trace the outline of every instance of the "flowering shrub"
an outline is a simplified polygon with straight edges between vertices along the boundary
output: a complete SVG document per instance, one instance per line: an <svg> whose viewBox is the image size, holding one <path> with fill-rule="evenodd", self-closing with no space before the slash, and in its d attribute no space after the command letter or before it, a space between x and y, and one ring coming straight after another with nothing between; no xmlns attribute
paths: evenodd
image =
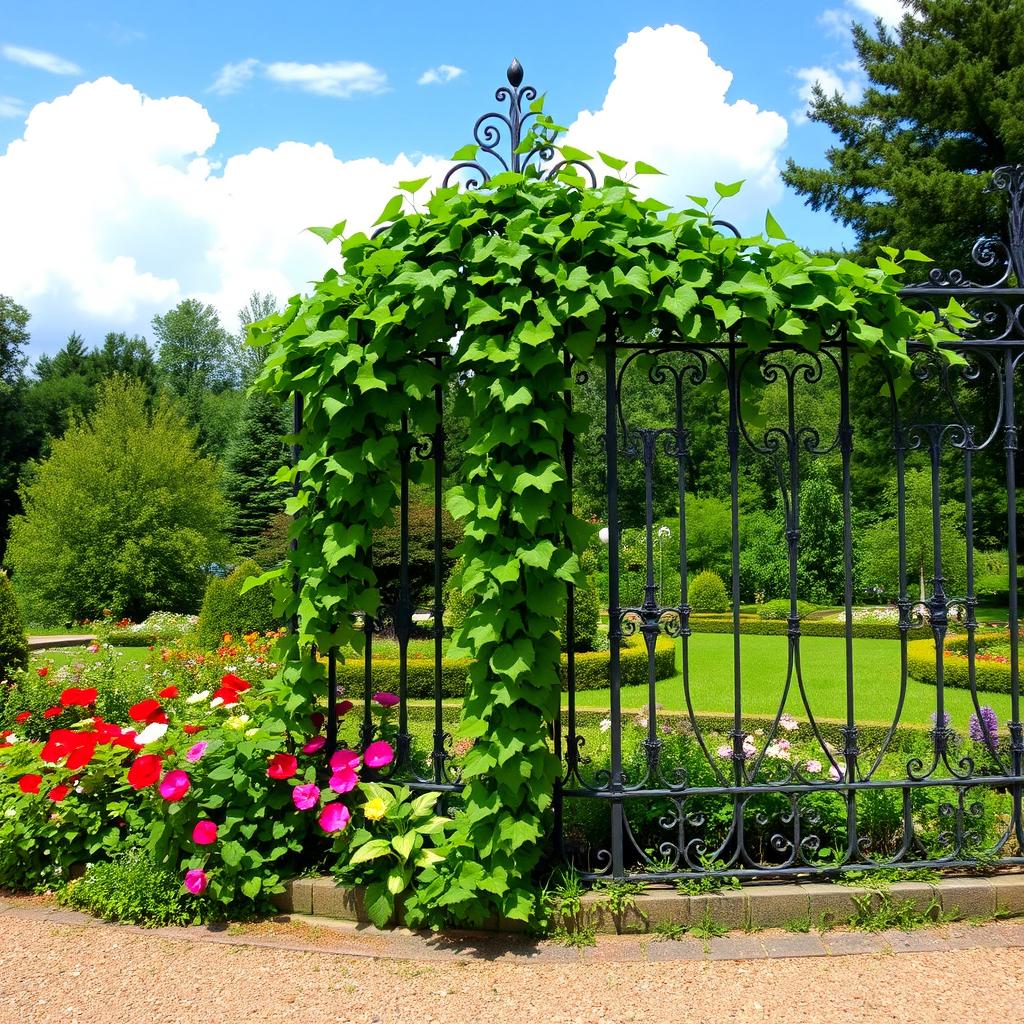
<svg viewBox="0 0 1024 1024"><path fill-rule="evenodd" d="M172 643L183 639L195 630L198 616L168 612L154 611L143 622L136 623L124 618L116 621L110 614L89 624L98 640L118 646L146 646Z"/></svg>

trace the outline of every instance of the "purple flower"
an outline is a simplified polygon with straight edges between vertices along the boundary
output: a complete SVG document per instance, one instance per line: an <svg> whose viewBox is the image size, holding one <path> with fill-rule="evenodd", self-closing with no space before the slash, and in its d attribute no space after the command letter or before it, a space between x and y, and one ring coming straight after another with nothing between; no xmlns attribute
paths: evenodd
<svg viewBox="0 0 1024 1024"><path fill-rule="evenodd" d="M952 718L951 714L948 712L943 712L943 719L942 728L949 728L951 724ZM930 717L932 722L937 725L938 723L937 712L933 712Z"/></svg>
<svg viewBox="0 0 1024 1024"><path fill-rule="evenodd" d="M986 735L992 746L998 746L999 742L998 734L999 724L997 715L991 707L984 706L980 707L980 717L972 713L969 718L968 729L970 738L977 742L986 742Z"/></svg>

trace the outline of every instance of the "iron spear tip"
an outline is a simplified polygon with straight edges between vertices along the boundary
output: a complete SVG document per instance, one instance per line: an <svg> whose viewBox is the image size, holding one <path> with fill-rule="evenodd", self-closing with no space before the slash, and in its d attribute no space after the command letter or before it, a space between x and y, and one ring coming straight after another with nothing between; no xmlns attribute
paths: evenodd
<svg viewBox="0 0 1024 1024"><path fill-rule="evenodd" d="M514 88L518 88L523 81L524 73L522 66L516 57L514 57L507 70L507 78L510 84Z"/></svg>

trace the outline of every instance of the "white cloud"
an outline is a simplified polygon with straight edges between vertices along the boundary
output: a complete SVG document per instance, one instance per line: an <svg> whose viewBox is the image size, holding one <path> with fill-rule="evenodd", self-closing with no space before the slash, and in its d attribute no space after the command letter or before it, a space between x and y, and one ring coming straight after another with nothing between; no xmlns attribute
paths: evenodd
<svg viewBox="0 0 1024 1024"><path fill-rule="evenodd" d="M464 69L448 64L441 64L436 67L428 69L421 75L417 81L418 85L443 84L451 81L464 73Z"/></svg>
<svg viewBox="0 0 1024 1024"><path fill-rule="evenodd" d="M890 26L896 26L901 22L907 11L902 0L848 0L849 4L859 12L862 16L866 15L873 23L875 19L880 18Z"/></svg>
<svg viewBox="0 0 1024 1024"><path fill-rule="evenodd" d="M0 49L0 53L6 59L19 64L59 75L70 75L79 74L81 70L79 66L72 62L51 53L30 48L6 44Z"/></svg>
<svg viewBox="0 0 1024 1024"><path fill-rule="evenodd" d="M238 62L225 64L220 70L209 90L220 95L228 95L237 92L250 81L259 66L259 61L254 58L248 58Z"/></svg>
<svg viewBox="0 0 1024 1024"><path fill-rule="evenodd" d="M599 111L583 111L569 128L567 142L594 155L598 149L619 158L649 162L666 173L666 177L638 177L638 185L668 203L688 206L687 194L713 195L713 183L747 179L741 195L722 204L722 215L759 231L765 208L783 195L777 159L789 131L784 117L741 98L731 102L727 97L733 74L715 63L699 35L675 24L631 33L615 53L615 75Z"/></svg>
<svg viewBox="0 0 1024 1024"><path fill-rule="evenodd" d="M387 79L385 73L365 62L339 61L325 64L304 64L292 62L275 62L266 66L265 73L267 77L282 84L290 85L318 95L342 98L347 98L357 93L375 93L385 90Z"/></svg>
<svg viewBox="0 0 1024 1024"><path fill-rule="evenodd" d="M855 60L844 63L837 68L814 66L797 69L793 74L801 83L797 89L797 93L803 104L793 115L795 123L807 123L807 112L811 101L814 84L819 84L829 98L838 92L846 102L857 103L862 99L865 86L865 78L858 62Z"/></svg>
<svg viewBox="0 0 1024 1024"><path fill-rule="evenodd" d="M401 154L391 164L372 158L341 161L327 145L289 142L228 157L220 170L208 156L220 129L200 103L185 97L150 99L131 86L105 77L31 109L23 135L0 158L0 216L6 244L0 248L0 278L4 290L34 313L36 345L48 345L76 327L87 334L117 329L148 331L149 318L191 295L215 305L230 328L251 290L269 291L284 300L337 260L337 246L328 249L304 228L348 219L351 231L368 229L392 194L397 181L430 175L439 180L449 163L428 156L414 161Z"/></svg>
<svg viewBox="0 0 1024 1024"><path fill-rule="evenodd" d="M14 97L2 95L0 95L0 118L14 118L23 116L25 112L25 108L21 101Z"/></svg>

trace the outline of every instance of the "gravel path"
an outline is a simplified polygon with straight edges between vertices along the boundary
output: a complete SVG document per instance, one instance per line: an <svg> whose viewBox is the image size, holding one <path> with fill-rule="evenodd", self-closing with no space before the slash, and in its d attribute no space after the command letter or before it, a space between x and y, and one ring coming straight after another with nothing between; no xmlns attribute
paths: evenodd
<svg viewBox="0 0 1024 1024"><path fill-rule="evenodd" d="M602 961L601 944L585 957L566 949L565 962L525 962L506 955L496 959L450 955L428 962L390 960L185 938L171 939L139 930L63 923L0 913L0 1022L14 1024L308 1024L432 1024L546 1024L683 1021L693 1024L767 1020L813 1024L831 1020L925 1024L962 1020L980 1024L1018 1020L1024 994L1024 948L951 948L941 952L869 953L845 956L741 961L665 960ZM977 928L977 942L997 943L992 932ZM256 929L251 941L285 941ZM669 951L673 943L656 943L642 949Z"/></svg>

